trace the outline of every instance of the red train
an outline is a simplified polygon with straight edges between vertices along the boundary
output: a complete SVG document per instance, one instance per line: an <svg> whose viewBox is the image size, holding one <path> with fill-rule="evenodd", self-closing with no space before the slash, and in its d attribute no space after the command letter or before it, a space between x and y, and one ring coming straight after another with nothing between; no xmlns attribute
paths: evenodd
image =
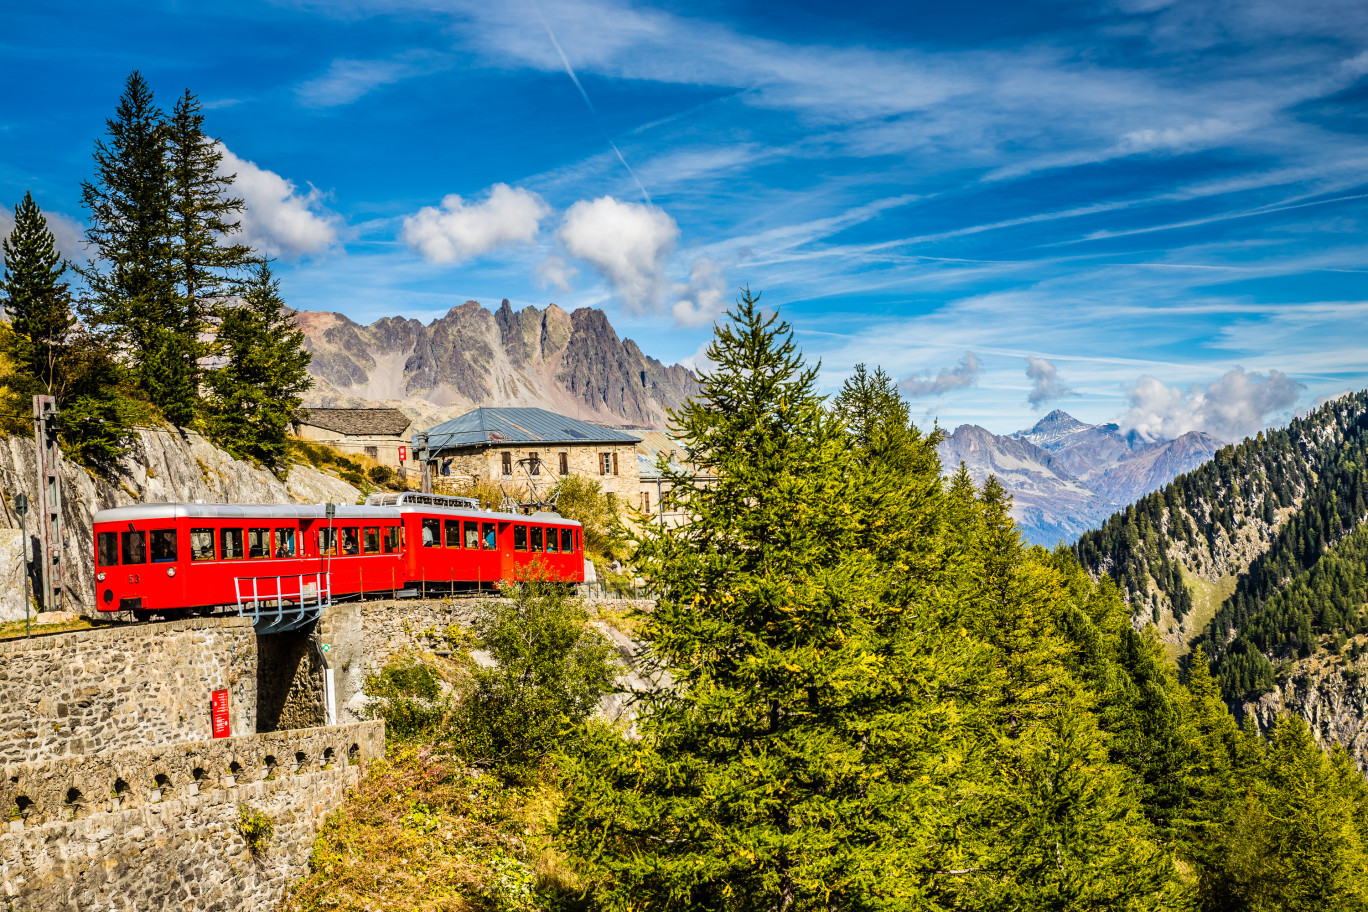
<svg viewBox="0 0 1368 912"><path fill-rule="evenodd" d="M481 510L472 499L411 493L372 495L363 506L338 505L331 517L324 506L188 504L145 504L100 511L94 516L96 603L101 612L131 611L140 617L230 606L257 619L259 628L289 629L317 615L317 604L339 597L382 597L402 593L480 588L531 573L569 583L584 581L582 525L554 513L519 514Z"/></svg>

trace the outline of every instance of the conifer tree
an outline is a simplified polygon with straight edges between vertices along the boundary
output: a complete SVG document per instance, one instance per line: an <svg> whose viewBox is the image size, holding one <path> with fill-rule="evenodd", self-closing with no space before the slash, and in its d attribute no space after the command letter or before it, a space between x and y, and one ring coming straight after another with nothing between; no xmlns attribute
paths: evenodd
<svg viewBox="0 0 1368 912"><path fill-rule="evenodd" d="M79 461L91 467L108 468L126 449L131 413L123 398L123 375L103 339L85 330L76 320L67 284L62 279L66 267L56 251L54 239L41 212L29 193L15 209L15 228L3 244L4 270L0 293L10 324L0 327L0 354L4 355L6 406L11 415L27 414L33 394L52 395L57 401L60 440ZM13 431L25 430L23 422L8 428Z"/></svg>
<svg viewBox="0 0 1368 912"><path fill-rule="evenodd" d="M234 455L252 459L279 472L284 469L289 427L296 418L304 395L312 383L307 370L312 356L303 348L303 334L294 323L279 293L279 283L266 263L261 264L243 290L240 304L223 309L217 337L225 363L208 374L206 385L210 393L204 422L210 438Z"/></svg>
<svg viewBox="0 0 1368 912"><path fill-rule="evenodd" d="M234 176L221 174L222 146L204 133L204 115L198 98L187 89L176 103L166 125L169 172L171 184L170 255L178 301L174 325L164 345L185 362L183 383L192 391L191 401L196 401L201 373L200 359L210 353L208 339L214 327L214 314L230 292L238 290L241 271L257 262L250 247L230 240L240 229L238 218L245 208L243 200L230 195Z"/></svg>
<svg viewBox="0 0 1368 912"><path fill-rule="evenodd" d="M193 390L180 367L184 347L176 333L181 323L172 266L171 227L171 178L167 154L168 132L163 113L155 104L151 88L136 69L129 76L114 117L107 121L107 138L95 142L95 178L82 184L83 202L89 213L88 242L95 247L98 259L79 270L91 290L84 312L91 329L106 332L131 366L135 381L173 421L185 424L191 402L184 397Z"/></svg>

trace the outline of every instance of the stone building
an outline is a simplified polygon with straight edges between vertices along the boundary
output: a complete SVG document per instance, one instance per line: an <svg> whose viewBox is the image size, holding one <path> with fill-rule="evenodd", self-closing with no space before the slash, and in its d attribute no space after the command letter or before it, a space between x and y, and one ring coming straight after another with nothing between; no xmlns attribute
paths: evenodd
<svg viewBox="0 0 1368 912"><path fill-rule="evenodd" d="M400 469L399 450L409 445L408 437L412 431L412 421L396 408L310 408L302 410L302 419L295 425L294 432L298 438L325 444L349 455L363 455L395 470Z"/></svg>
<svg viewBox="0 0 1368 912"><path fill-rule="evenodd" d="M707 485L716 479L690 463L683 445L663 431L648 430L638 432L640 439L637 445L638 477L638 493L632 505L654 520L673 526L680 522L682 514L673 509L662 514L660 508L662 497L670 491L674 482L664 477L658 467L658 459L664 455L671 474L687 476L694 487Z"/></svg>
<svg viewBox="0 0 1368 912"><path fill-rule="evenodd" d="M482 478L501 484L510 492L522 488L536 499L546 498L561 476L573 474L595 479L605 491L627 502L635 502L640 492L636 446L640 438L631 433L607 428L537 408L485 407L474 410L426 431L430 468L435 490L447 485L460 486Z"/></svg>

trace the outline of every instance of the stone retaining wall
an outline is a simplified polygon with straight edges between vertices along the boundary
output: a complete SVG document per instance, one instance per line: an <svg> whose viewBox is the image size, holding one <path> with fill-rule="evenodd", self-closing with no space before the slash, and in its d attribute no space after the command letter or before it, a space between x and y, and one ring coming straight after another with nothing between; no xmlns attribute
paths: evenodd
<svg viewBox="0 0 1368 912"><path fill-rule="evenodd" d="M318 827L356 782L365 762L383 755L384 733L381 721L354 725L247 736L5 766L0 773L0 808L8 808L0 825L0 881L8 911L31 912L38 910L134 910L179 908L240 912L273 909L291 882L304 872ZM273 839L259 852L249 846L239 823L243 810L264 815L274 827ZM21 797L29 803L19 812Z"/></svg>
<svg viewBox="0 0 1368 912"><path fill-rule="evenodd" d="M230 694L230 726L234 735L256 732L257 696L257 638L247 618L209 618L135 625L119 625L0 642L0 763L28 762L58 757L72 757L138 746L154 746L211 738L210 693L225 688Z"/></svg>

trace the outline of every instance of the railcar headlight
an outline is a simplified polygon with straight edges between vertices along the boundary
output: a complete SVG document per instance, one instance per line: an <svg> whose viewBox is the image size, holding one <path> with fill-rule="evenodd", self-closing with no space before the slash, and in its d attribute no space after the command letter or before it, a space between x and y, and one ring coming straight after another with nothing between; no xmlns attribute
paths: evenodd
<svg viewBox="0 0 1368 912"><path fill-rule="evenodd" d="M96 577L98 582L103 582L106 578L105 572L102 571L98 572Z"/></svg>
<svg viewBox="0 0 1368 912"><path fill-rule="evenodd" d="M176 574L176 567L169 567L167 570L168 577L174 577Z"/></svg>

